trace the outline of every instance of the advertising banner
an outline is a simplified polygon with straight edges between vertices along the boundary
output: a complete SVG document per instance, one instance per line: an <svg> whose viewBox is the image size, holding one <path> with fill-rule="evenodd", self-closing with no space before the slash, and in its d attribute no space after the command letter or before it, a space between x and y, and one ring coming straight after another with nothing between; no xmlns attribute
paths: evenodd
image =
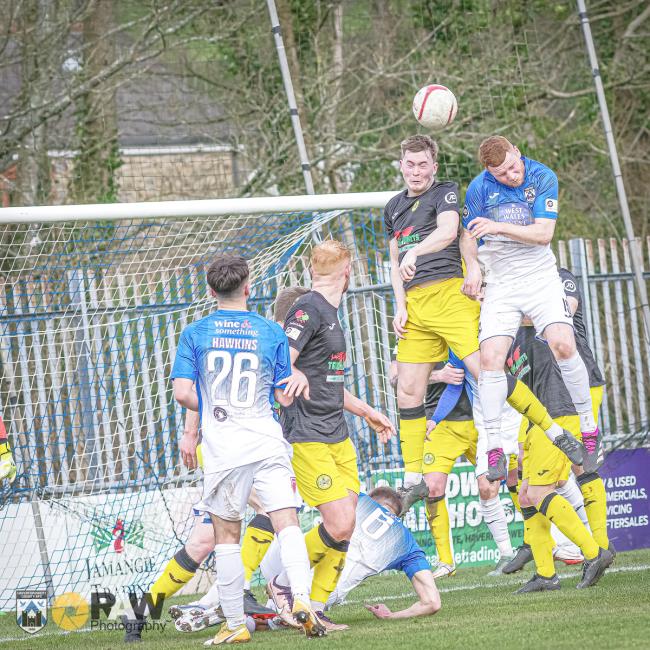
<svg viewBox="0 0 650 650"><path fill-rule="evenodd" d="M650 502L648 498L650 491L650 449L640 448L629 450L616 450L607 455L604 465L599 471L604 482L607 496L608 535L618 552L650 547Z"/></svg>

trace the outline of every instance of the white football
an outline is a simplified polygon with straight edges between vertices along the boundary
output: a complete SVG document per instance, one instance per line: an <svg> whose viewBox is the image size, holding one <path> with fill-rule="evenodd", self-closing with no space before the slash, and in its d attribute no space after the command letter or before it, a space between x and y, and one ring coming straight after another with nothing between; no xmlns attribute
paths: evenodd
<svg viewBox="0 0 650 650"><path fill-rule="evenodd" d="M420 89L415 96L413 102L413 113L418 122L426 128L434 130L442 129L452 123L457 113L458 107L457 101L452 91L444 86L436 84L430 84Z"/></svg>

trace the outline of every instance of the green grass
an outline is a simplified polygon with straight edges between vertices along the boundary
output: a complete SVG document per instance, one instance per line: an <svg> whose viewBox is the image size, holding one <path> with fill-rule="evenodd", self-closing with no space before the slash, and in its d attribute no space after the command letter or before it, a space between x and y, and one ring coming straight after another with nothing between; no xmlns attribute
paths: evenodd
<svg viewBox="0 0 650 650"><path fill-rule="evenodd" d="M350 648L362 649L467 648L550 648L554 650L577 648L588 650L650 647L650 550L620 553L613 567L596 587L583 591L575 590L580 569L558 565L558 571L562 579L562 591L522 596L512 595L513 590L529 576L530 572L501 578L485 578L486 569L460 569L456 577L439 582L444 607L436 616L402 621L377 621L363 607L363 601L384 602L392 609L404 608L412 602L411 585L403 575L380 576L369 580L350 594L350 602L334 610L333 619L350 624L350 630L332 634L322 640L307 640L296 631L257 632L252 642L259 647L272 648L313 649L321 644L329 649ZM120 632L81 632L64 635L57 632L51 621L42 632L30 637L17 627L13 615L0 616L0 648L59 650L112 650L123 647ZM164 631L151 632L138 647L143 650L201 648L203 641L211 636L210 630L191 635L178 633L170 622Z"/></svg>

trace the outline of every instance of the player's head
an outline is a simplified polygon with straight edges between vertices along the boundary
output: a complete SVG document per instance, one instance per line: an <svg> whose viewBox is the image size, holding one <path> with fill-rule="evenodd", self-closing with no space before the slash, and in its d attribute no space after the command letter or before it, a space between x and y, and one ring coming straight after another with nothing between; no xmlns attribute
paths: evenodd
<svg viewBox="0 0 650 650"><path fill-rule="evenodd" d="M478 154L480 162L497 181L509 187L518 187L523 183L525 175L525 166L518 148L511 144L504 136L490 136L481 143Z"/></svg>
<svg viewBox="0 0 650 650"><path fill-rule="evenodd" d="M250 293L249 276L249 267L247 262L242 256L228 255L222 255L213 260L208 269L207 274L207 281L213 295L219 300L230 300L240 298L247 298Z"/></svg>
<svg viewBox="0 0 650 650"><path fill-rule="evenodd" d="M321 242L312 248L310 259L310 264L313 281L326 280L328 283L335 284L341 283L343 293L348 289L352 265L352 256L350 250L341 242L337 240L332 239Z"/></svg>
<svg viewBox="0 0 650 650"><path fill-rule="evenodd" d="M438 168L437 158L438 152L438 147L435 141L427 135L416 134L401 142L401 157L399 163L401 172L410 194L418 195L429 189L432 184Z"/></svg>
<svg viewBox="0 0 650 650"><path fill-rule="evenodd" d="M278 294L274 303L274 308L273 317L276 322L283 324L286 318L287 313L299 297L310 291L307 288L298 286L293 286L284 289Z"/></svg>
<svg viewBox="0 0 650 650"><path fill-rule="evenodd" d="M369 494L371 498L398 516L401 512L402 504L400 497L397 491L387 486L381 486L373 489Z"/></svg>

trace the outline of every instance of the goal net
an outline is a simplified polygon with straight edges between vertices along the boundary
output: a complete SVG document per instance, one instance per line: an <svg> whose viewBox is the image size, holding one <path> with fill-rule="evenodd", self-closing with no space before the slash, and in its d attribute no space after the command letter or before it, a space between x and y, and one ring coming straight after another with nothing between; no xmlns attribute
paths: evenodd
<svg viewBox="0 0 650 650"><path fill-rule="evenodd" d="M145 218L96 221L58 221L50 223L7 223L1 227L4 255L2 261L3 285L0 291L0 405L13 447L19 475L10 488L4 481L0 514L0 547L6 562L0 580L0 610L14 609L16 588L44 589L51 595L75 591L87 596L96 584L114 592L148 588L164 564L187 538L193 519L191 507L200 494L200 471L189 472L181 464L178 447L183 428L183 412L173 398L169 377L180 332L186 325L216 308L208 294L204 270L217 252L234 252L250 260L253 284L250 308L268 316L279 287L309 283L306 260L313 233L353 240L355 223L374 223L369 210L354 214L344 209L174 218ZM356 371L347 375L350 387L382 409L394 414L383 384L389 346L387 323L370 321L358 313L353 298L343 307L346 323L354 323L355 331L345 328ZM362 446L361 460L379 468L397 448L378 448L357 421L353 434ZM357 283L368 279L368 261L356 259ZM364 360L372 360L373 377L364 369Z"/></svg>

